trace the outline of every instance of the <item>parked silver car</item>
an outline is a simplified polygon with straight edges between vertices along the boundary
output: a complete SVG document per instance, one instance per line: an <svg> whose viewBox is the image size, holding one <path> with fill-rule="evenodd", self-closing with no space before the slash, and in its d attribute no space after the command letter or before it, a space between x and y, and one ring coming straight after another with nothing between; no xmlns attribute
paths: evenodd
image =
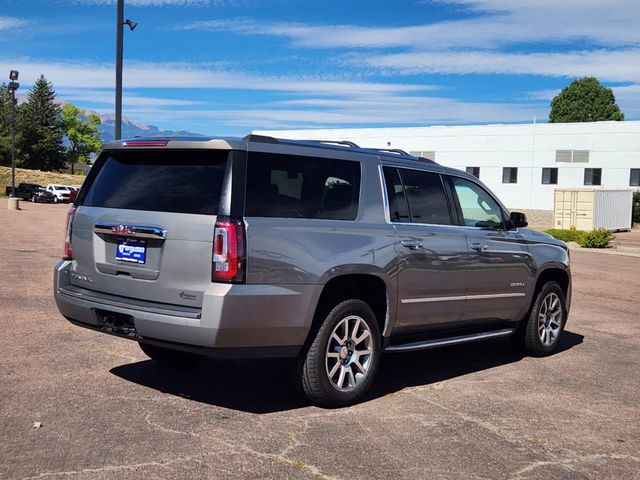
<svg viewBox="0 0 640 480"><path fill-rule="evenodd" d="M510 336L529 354L541 356L555 352L566 321L571 297L569 254L565 244L528 228L524 214L510 213L475 176L397 151L364 149L348 142L295 141L250 135L242 139L201 138L137 139L106 144L68 213L64 259L55 266L54 292L59 311L74 324L138 341L145 354L162 363L190 363L205 355L229 358L292 357L299 387L312 402L327 406L349 405L361 399L372 383L383 352L400 352Z"/></svg>

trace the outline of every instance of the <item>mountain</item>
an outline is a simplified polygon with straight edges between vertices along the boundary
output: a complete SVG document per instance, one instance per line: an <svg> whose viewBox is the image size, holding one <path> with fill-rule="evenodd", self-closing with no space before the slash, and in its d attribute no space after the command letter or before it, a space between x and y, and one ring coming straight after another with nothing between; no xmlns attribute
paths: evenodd
<svg viewBox="0 0 640 480"><path fill-rule="evenodd" d="M132 138L137 136L146 137L169 136L189 136L202 137L202 134L185 131L179 131L163 130L155 126L141 123L127 117L123 115L122 120L122 138ZM108 142L114 140L115 124L115 116L112 114L103 114L99 116L102 122L99 128L101 132L103 142Z"/></svg>

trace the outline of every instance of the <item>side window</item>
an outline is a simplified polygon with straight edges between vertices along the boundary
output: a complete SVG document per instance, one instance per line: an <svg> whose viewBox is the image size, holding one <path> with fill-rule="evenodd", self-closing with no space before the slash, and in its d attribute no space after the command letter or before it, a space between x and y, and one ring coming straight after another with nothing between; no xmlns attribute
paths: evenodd
<svg viewBox="0 0 640 480"><path fill-rule="evenodd" d="M256 217L305 218L344 220L353 220L357 217L360 187L360 166L359 162L321 158L253 152L249 154L247 169L247 179L245 215Z"/></svg>
<svg viewBox="0 0 640 480"><path fill-rule="evenodd" d="M400 173L409 207L410 216L413 223L421 223L447 225L452 225L449 207L440 175L436 173L405 169L400 169Z"/></svg>
<svg viewBox="0 0 640 480"><path fill-rule="evenodd" d="M484 189L472 182L456 177L452 177L453 186L460 205L466 226L489 228L500 228L503 224L503 216L501 207L497 203Z"/></svg>
<svg viewBox="0 0 640 480"><path fill-rule="evenodd" d="M383 170L385 183L389 205L390 219L393 222L410 222L409 212L403 186L396 168L390 167L384 167Z"/></svg>

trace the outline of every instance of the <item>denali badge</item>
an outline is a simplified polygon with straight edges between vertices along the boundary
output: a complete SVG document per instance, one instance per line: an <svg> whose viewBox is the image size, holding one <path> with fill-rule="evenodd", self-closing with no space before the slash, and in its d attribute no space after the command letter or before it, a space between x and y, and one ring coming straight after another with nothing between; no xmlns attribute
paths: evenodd
<svg viewBox="0 0 640 480"><path fill-rule="evenodd" d="M70 274L72 278L76 280L83 281L94 284L95 282L91 277L84 275L79 274L72 272Z"/></svg>
<svg viewBox="0 0 640 480"><path fill-rule="evenodd" d="M511 285L509 286L514 287L524 287L525 285L525 283L523 282L513 282L509 284Z"/></svg>
<svg viewBox="0 0 640 480"><path fill-rule="evenodd" d="M196 300L196 296L197 295L185 293L184 291L179 294L179 295L182 299L189 300Z"/></svg>

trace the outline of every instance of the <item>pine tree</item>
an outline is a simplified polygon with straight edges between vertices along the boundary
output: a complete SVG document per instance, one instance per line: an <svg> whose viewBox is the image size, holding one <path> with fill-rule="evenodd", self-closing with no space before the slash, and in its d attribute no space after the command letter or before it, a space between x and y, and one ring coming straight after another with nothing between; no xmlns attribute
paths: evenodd
<svg viewBox="0 0 640 480"><path fill-rule="evenodd" d="M19 121L22 132L20 143L22 162L21 167L48 171L64 169L65 165L63 142L63 131L60 116L61 108L55 101L55 93L51 84L41 75L35 83L28 95L27 100L20 108Z"/></svg>

